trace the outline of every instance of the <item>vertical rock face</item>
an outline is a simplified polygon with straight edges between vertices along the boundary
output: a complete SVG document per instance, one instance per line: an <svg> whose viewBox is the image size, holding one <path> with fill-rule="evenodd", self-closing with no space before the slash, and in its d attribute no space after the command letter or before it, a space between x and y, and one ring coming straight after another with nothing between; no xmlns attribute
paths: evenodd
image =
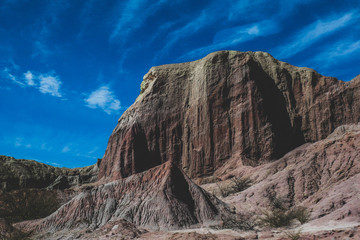
<svg viewBox="0 0 360 240"><path fill-rule="evenodd" d="M278 158L302 143L316 141L324 138L341 124L360 122L360 84L359 77L348 83L329 77L322 76L312 69L295 67L275 59L267 53L259 52L246 52L223 51L214 53L198 61L154 67L144 76L140 95L135 102L121 117L109 140L107 148L99 169L99 179L104 177L112 180L128 176L148 169L170 160L178 162L190 177L199 177L211 174L220 166L230 159L248 159L242 164L255 165Z"/></svg>

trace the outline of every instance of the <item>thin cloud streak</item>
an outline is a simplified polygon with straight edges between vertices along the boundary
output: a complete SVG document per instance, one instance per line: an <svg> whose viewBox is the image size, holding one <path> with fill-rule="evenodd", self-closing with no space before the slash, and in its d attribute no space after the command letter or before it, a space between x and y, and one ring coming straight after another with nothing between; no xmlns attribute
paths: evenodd
<svg viewBox="0 0 360 240"><path fill-rule="evenodd" d="M4 68L2 74L3 72L3 76L8 79L12 81L14 83L22 87L25 87L25 84L17 79L17 77L12 74L8 68Z"/></svg>
<svg viewBox="0 0 360 240"><path fill-rule="evenodd" d="M268 8L263 6L268 6L265 0L247 0L235 2L225 0L219 4L219 3L214 2L201 12L201 13L197 18L189 20L187 24L180 28L168 34L167 40L164 46L156 55L153 62L157 62L161 58L166 57L171 51L177 43L183 39L188 39L195 34L210 27L215 30L219 29L220 32L224 23L229 23L226 25L235 25L234 28L240 28L243 26L236 26L236 24L239 20L243 19L246 13L246 20L253 24L261 22L275 22L279 23L289 16L296 7L300 5L305 5L315 0L297 0L293 1L281 0L275 1L273 14L264 15L264 12L267 12ZM186 53L176 59L179 60L186 60L186 57L191 57L191 54L200 55L206 52L220 50L224 48L247 41L246 33L242 38L238 34L231 45L231 40L225 39L218 41L213 41L213 43L207 46L196 49L189 49ZM275 34L279 29L271 31ZM253 35L249 40L256 38ZM276 26L280 29L280 24ZM280 12L277 8L281 8ZM223 6L229 6L226 8Z"/></svg>
<svg viewBox="0 0 360 240"><path fill-rule="evenodd" d="M294 9L300 5L306 5L317 0L274 0L270 6L267 0L243 0L242 1L238 1L229 9L228 20L233 21L243 18L246 14L246 18L255 21L261 19L269 19L269 9L273 8L272 10L276 12L275 15L272 15L271 18L275 19L280 19L288 16Z"/></svg>
<svg viewBox="0 0 360 240"><path fill-rule="evenodd" d="M180 60L191 58L197 58L214 51L219 50L226 48L249 41L258 37L265 36L279 32L279 26L277 22L268 20L270 21L265 21L233 28L223 30L217 33L215 36L213 43L207 46L200 48L196 49L185 54L177 59Z"/></svg>
<svg viewBox="0 0 360 240"><path fill-rule="evenodd" d="M49 56L54 54L58 52L57 47L53 43L49 43L49 37L53 34L53 30L56 25L59 24L60 20L59 15L65 10L69 7L69 1L65 0L63 1L48 1L45 7L46 11L42 14L34 24L33 23L31 28L35 30L32 32L33 44L33 52L31 56L33 58L39 57L46 60Z"/></svg>
<svg viewBox="0 0 360 240"><path fill-rule="evenodd" d="M351 12L343 15L339 17L339 15L334 15L327 19L323 20L319 20L313 23L306 27L292 38L293 39L289 44L275 49L273 55L281 59L288 58L306 49L315 43L319 41L325 37L330 35L352 23L355 18L358 18L356 12Z"/></svg>
<svg viewBox="0 0 360 240"><path fill-rule="evenodd" d="M114 29L110 35L109 39L110 41L119 40L122 36L121 42L125 42L126 37L130 36L130 33L141 27L145 23L146 19L160 9L168 0L161 0L153 4L148 5L145 11L144 8L149 2L148 0L129 0L126 4L122 11L121 11L119 20L118 20Z"/></svg>
<svg viewBox="0 0 360 240"><path fill-rule="evenodd" d="M120 15L121 15L120 19L119 20L116 24L115 28L111 34L110 36L110 40L112 40L118 36L122 31L124 35L124 32L128 33L131 29L125 29L125 28L128 24L133 23L133 21L137 14L136 14L147 1L148 0L131 0L127 2Z"/></svg>
<svg viewBox="0 0 360 240"><path fill-rule="evenodd" d="M158 54L155 54L159 57L156 57L155 61L159 58L165 56L176 43L183 38L189 37L190 36L199 31L200 29L205 27L211 24L215 19L212 14L210 14L205 10L201 12L200 16L190 22L184 26L172 32L168 35L168 40L166 44Z"/></svg>
<svg viewBox="0 0 360 240"><path fill-rule="evenodd" d="M360 54L360 40L356 41L353 39L342 39L334 44L330 44L323 47L322 52L317 55L313 58L303 63L302 65L307 66L316 66L315 68L322 71L327 71L336 66L337 66L343 62L348 61L356 57Z"/></svg>

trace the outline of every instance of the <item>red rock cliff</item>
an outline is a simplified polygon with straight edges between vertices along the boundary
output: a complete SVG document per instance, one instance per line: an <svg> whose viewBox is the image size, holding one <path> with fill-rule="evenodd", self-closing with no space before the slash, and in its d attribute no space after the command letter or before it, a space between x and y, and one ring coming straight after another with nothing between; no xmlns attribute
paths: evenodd
<svg viewBox="0 0 360 240"><path fill-rule="evenodd" d="M259 52L246 52L222 51L213 53L198 61L154 67L144 76L140 95L132 106L123 114L109 139L108 146L100 166L99 178L117 179L137 173L171 160L181 163L184 170L192 177L199 177L211 174L217 168L230 159L241 159L243 155L248 160L243 164L256 165L279 158L292 149L305 142L312 142L325 138L338 126L348 123L360 122L360 82L358 78L346 83L331 77L324 77L311 69L296 67L277 60L267 53Z"/></svg>

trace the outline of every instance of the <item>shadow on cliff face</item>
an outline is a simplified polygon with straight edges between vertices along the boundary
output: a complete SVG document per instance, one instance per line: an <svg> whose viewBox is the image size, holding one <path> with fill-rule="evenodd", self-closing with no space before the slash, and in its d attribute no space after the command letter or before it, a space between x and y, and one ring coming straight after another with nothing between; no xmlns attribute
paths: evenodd
<svg viewBox="0 0 360 240"><path fill-rule="evenodd" d="M273 133L272 150L273 151L272 158L274 159L278 159L291 150L304 143L305 143L304 137L301 131L301 118L295 117L294 121L292 126L286 101L282 92L276 85L274 80L259 66L260 65L253 60L249 62L251 75L252 78L255 82L260 95L263 100L259 105L258 109L260 112L260 119L263 121L268 121L271 125L271 129ZM291 80L285 70L282 76L284 77L287 84L291 84ZM292 91L290 91L290 100L293 105L295 100L293 97ZM265 151L260 148L258 155ZM291 89L290 85L285 89Z"/></svg>
<svg viewBox="0 0 360 240"><path fill-rule="evenodd" d="M151 168L157 166L161 164L161 160L160 153L158 149L151 150L148 144L147 137L146 139L145 131L139 126L135 125L132 129L132 133L133 141L131 154L133 155L133 161L134 167L132 172L135 173L142 172Z"/></svg>
<svg viewBox="0 0 360 240"><path fill-rule="evenodd" d="M174 160L182 164L183 169L193 178L208 176L228 162L243 155L247 160L243 164L254 166L278 159L291 150L306 142L312 142L325 138L335 127L348 122L353 122L359 119L358 108L355 104L357 83L348 86L334 78L322 76L311 69L295 67L277 60L267 53L249 52L222 51L210 54L201 60L188 63L165 65L151 68L144 78L142 92L132 107L124 113L110 139L100 170L99 178L116 179L140 172L170 160ZM354 117L346 112L355 112Z"/></svg>

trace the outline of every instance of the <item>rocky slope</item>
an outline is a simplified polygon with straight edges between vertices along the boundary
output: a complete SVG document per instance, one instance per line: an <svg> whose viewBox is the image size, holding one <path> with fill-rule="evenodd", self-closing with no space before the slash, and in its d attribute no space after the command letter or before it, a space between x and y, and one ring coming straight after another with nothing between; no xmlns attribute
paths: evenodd
<svg viewBox="0 0 360 240"><path fill-rule="evenodd" d="M277 161L253 168L237 168L227 173L231 175L249 177L254 184L245 191L231 195L222 200L236 207L238 212L249 212L253 215L261 214L262 210L267 209L274 198L280 199L290 207L295 206L304 206L311 212L309 224L302 226L306 228L320 226L334 227L338 225L360 225L360 207L359 203L360 191L360 124L342 126L338 128L329 136L325 139L312 144L306 144L293 150ZM205 184L204 188L210 191L216 190L219 186L212 184ZM226 180L223 184L230 181Z"/></svg>
<svg viewBox="0 0 360 240"><path fill-rule="evenodd" d="M26 239L24 234L19 231L8 223L5 219L1 218L0 219L0 238L1 240L14 239Z"/></svg>
<svg viewBox="0 0 360 240"><path fill-rule="evenodd" d="M19 189L30 188L37 188L64 189L77 186L88 183L94 182L97 180L98 168L100 161L96 164L88 167L71 169L67 168L59 168L31 160L20 159L16 159L12 157L4 156L0 155L0 191L6 192Z"/></svg>
<svg viewBox="0 0 360 240"><path fill-rule="evenodd" d="M17 228L37 239L130 239L135 238L146 239L283 239L287 235L280 231L266 229L260 221L253 225L258 231L241 232L235 225L235 231L221 228L234 228L233 220L251 221L268 210L274 200L279 199L286 207L303 206L310 211L310 223L303 225L305 239L327 239L340 236L352 238L359 233L360 213L358 202L360 194L360 124L360 75L350 82L346 83L330 77L325 77L308 68L298 68L277 60L266 53L224 51L211 54L203 59L193 62L154 67L145 75L140 95L132 106L123 114L112 134L102 161L93 166L80 169L61 169L34 162L0 156L0 215L5 213L12 217L0 222L0 234L22 234L8 224L5 220L18 221L20 216L10 214L24 206L36 210L40 201L44 200L43 210L53 206L46 217L12 224ZM233 194L220 200L194 183L192 179L204 181L208 175L213 181L220 178L223 182L203 185L206 190L215 193L221 185L228 185L232 176L245 176L252 180L252 186L244 191ZM238 215L234 216L234 210L225 203L236 207ZM338 233L333 231L335 225L339 228Z"/></svg>
<svg viewBox="0 0 360 240"><path fill-rule="evenodd" d="M201 226L218 222L223 215L230 215L231 213L228 206L193 183L174 162L170 161L169 162L141 173L133 175L127 178L112 182L92 188L87 189L68 202L51 215L43 219L35 220L16 224L15 226L26 232L56 232L65 229L88 229L93 230L103 226L109 222L124 219L139 226L145 227L155 230L164 230L187 228L195 226Z"/></svg>
<svg viewBox="0 0 360 240"><path fill-rule="evenodd" d="M356 123L360 121L360 82L358 78L346 83L330 77L324 77L311 69L295 67L275 59L267 53L259 52L246 52L223 51L214 53L198 61L154 67L144 76L140 95L135 102L121 117L109 140L108 146L99 170L99 178L116 179L140 172L168 161L175 161L181 164L186 173L193 178L209 175L226 163L234 159L242 160L243 165L254 166L277 159L296 147L306 142L313 142L325 138L338 126L348 123Z"/></svg>
<svg viewBox="0 0 360 240"><path fill-rule="evenodd" d="M4 218L11 223L19 221L41 218L49 215L55 211L63 204L72 198L83 184L88 184L97 181L98 166L97 164L87 167L74 169L62 168L58 168L31 160L17 159L5 156L0 156L0 217Z"/></svg>

